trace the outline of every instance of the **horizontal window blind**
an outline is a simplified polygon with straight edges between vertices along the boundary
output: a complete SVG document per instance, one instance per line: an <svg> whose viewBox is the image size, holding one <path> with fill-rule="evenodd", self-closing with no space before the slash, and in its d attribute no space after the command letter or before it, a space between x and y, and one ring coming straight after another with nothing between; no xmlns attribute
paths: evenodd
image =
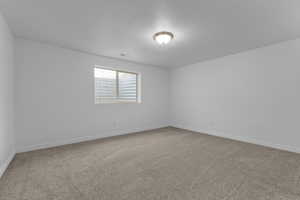
<svg viewBox="0 0 300 200"><path fill-rule="evenodd" d="M112 70L97 68L94 69L95 87L95 103L106 103L129 102L137 102L138 94L137 90L138 86L138 75L135 73L127 72L123 72L115 70Z"/></svg>
<svg viewBox="0 0 300 200"><path fill-rule="evenodd" d="M120 100L135 101L137 100L137 75L132 73L119 72L118 75L118 83L119 81L118 88L119 92L118 92Z"/></svg>
<svg viewBox="0 0 300 200"><path fill-rule="evenodd" d="M116 71L109 70L103 69L95 68L94 75L95 73L95 89L96 103L107 102L116 100L117 95L116 86L116 81L117 77L116 75Z"/></svg>

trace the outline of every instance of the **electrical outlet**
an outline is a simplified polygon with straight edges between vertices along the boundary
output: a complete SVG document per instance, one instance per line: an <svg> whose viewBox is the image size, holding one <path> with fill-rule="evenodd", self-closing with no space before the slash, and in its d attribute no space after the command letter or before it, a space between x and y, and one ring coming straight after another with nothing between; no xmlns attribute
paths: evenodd
<svg viewBox="0 0 300 200"><path fill-rule="evenodd" d="M113 122L113 127L116 128L118 127L118 125L116 121Z"/></svg>
<svg viewBox="0 0 300 200"><path fill-rule="evenodd" d="M215 124L212 120L209 124L209 128L213 129L214 127L215 129Z"/></svg>

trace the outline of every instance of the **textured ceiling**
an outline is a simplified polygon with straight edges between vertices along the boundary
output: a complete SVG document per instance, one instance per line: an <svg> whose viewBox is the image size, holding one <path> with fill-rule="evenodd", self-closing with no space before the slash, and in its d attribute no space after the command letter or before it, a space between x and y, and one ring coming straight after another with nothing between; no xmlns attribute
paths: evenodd
<svg viewBox="0 0 300 200"><path fill-rule="evenodd" d="M165 67L176 67L239 52L277 42L296 38L300 36L300 0L228 0L224 1L216 0L107 0L6 0L0 0L0 9L16 35L24 38L46 42L69 48L104 56L119 58L136 62ZM175 39L167 46L158 46L152 39L153 33L165 30L175 33ZM121 56L120 53L126 53L126 56Z"/></svg>

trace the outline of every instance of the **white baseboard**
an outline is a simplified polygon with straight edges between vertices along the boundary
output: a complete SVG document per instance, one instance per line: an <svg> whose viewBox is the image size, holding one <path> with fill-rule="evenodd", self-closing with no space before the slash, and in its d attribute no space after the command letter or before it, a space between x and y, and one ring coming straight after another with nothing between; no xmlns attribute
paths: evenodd
<svg viewBox="0 0 300 200"><path fill-rule="evenodd" d="M295 147L286 145L271 143L273 142L269 142L258 140L257 139L244 136L238 136L217 131L209 130L201 130L197 128L187 127L182 126L178 125L174 126L171 127L187 130L204 134L209 135L225 138L226 138L238 141L249 143L253 144L267 147L276 149L281 150L287 151L295 153L300 153L300 147Z"/></svg>
<svg viewBox="0 0 300 200"><path fill-rule="evenodd" d="M151 127L145 128L139 128L124 130L120 130L108 131L103 134L103 133L100 135L94 135L78 137L67 139L52 141L47 143L37 144L27 146L19 147L17 149L17 153L27 152L35 150L43 149L60 146L64 145L77 143L81 142L94 140L104 138L116 136L123 135L131 133L135 133L145 131L151 130L168 127L168 125L164 125L162 126Z"/></svg>
<svg viewBox="0 0 300 200"><path fill-rule="evenodd" d="M0 167L0 179L4 173L9 165L10 163L13 159L15 155L15 152L11 152L6 160Z"/></svg>

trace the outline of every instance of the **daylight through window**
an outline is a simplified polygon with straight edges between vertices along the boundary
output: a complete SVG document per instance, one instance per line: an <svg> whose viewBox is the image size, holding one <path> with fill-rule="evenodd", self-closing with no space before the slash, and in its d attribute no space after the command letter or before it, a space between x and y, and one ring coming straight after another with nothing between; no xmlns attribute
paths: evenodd
<svg viewBox="0 0 300 200"><path fill-rule="evenodd" d="M120 71L116 70L112 70L100 68L94 68L95 88L95 104L102 103L108 103L131 102L138 102L138 73Z"/></svg>

